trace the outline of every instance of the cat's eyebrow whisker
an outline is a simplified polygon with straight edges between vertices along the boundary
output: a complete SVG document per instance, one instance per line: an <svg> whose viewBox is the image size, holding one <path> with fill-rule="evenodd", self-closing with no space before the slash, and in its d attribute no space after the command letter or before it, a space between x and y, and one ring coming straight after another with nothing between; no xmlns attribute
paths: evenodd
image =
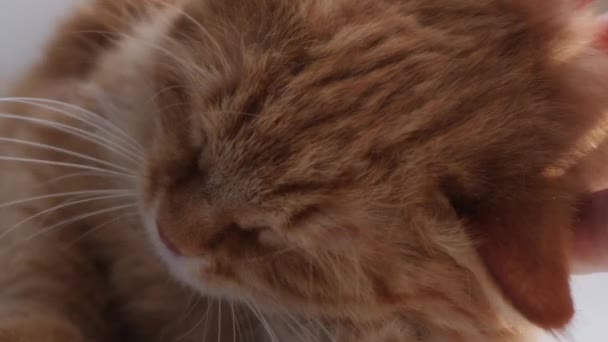
<svg viewBox="0 0 608 342"><path fill-rule="evenodd" d="M204 77L209 74L203 69L198 66L193 62L187 61L168 49L158 44L153 43L149 41L141 40L141 38L138 42L152 49L154 49L164 54L183 67L197 75L201 77ZM136 36L121 32L113 32L98 30L82 30L77 33L92 34L98 34L103 35L116 36L125 39L133 38Z"/></svg>
<svg viewBox="0 0 608 342"><path fill-rule="evenodd" d="M138 42L143 43L148 46L159 50L166 54L184 67L195 69L193 63L189 63L181 58L171 51L144 39L144 37L133 34L126 33L120 28L113 30L111 28L108 30L84 30L74 31L74 33L88 34L98 34L107 36L118 40L118 38L127 39L133 38L138 40ZM105 13L110 17L121 23L127 23L131 21L135 21L137 19L126 16L126 18L114 13ZM182 12L173 3L168 2L163 4L167 7L177 11L178 14ZM201 68L197 71L202 77L206 74ZM165 32L163 39L167 40L171 38ZM165 19L164 17L160 17L159 20ZM170 20L166 22L170 24Z"/></svg>
<svg viewBox="0 0 608 342"><path fill-rule="evenodd" d="M72 196L87 195L112 194L133 193L129 190L115 189L101 189L99 190L95 190L79 191L58 193L35 196L12 201L3 203L0 204L0 210L3 209L14 206L39 200L59 198Z"/></svg>
<svg viewBox="0 0 608 342"><path fill-rule="evenodd" d="M90 161L110 167L128 174L132 174L132 170L104 160L66 149L57 147L47 144L18 139L0 137L0 142L4 142L17 144L34 147L57 152L62 153L66 155L77 157L85 160Z"/></svg>
<svg viewBox="0 0 608 342"><path fill-rule="evenodd" d="M12 226L0 234L0 240L5 237L11 233L16 229L27 223L32 221L37 218L42 216L59 210L67 207L74 206L79 204L88 203L101 200L123 198L135 197L135 195L131 193L125 193L123 194L116 194L93 197L61 204L51 207L36 213L16 223Z"/></svg>
<svg viewBox="0 0 608 342"><path fill-rule="evenodd" d="M185 86L179 85L172 85L163 88L153 94L146 102L146 104L148 104L152 103L160 96L165 92L177 89L180 89L184 87Z"/></svg>
<svg viewBox="0 0 608 342"><path fill-rule="evenodd" d="M55 229L68 224L86 219L92 217L99 216L105 214L114 212L125 209L135 209L137 206L137 204L127 204L125 205L115 206L108 208L91 212L67 219L60 222L52 225L48 227L43 228L38 232L27 237L23 241L25 242L30 241ZM0 234L0 238L2 237Z"/></svg>
<svg viewBox="0 0 608 342"><path fill-rule="evenodd" d="M87 124L112 135L122 140L133 148L134 152L140 152L144 150L141 144L131 137L123 130L102 116L93 112L73 104L50 99L40 98L16 97L8 97L6 98L0 98L0 102L13 102L36 106L40 108L48 109L52 111L66 116ZM62 106L79 112L87 116L88 120L77 114L51 106L51 105Z"/></svg>
<svg viewBox="0 0 608 342"><path fill-rule="evenodd" d="M202 34L206 36L214 47L214 52L221 54L221 62L223 67L229 70L230 66L228 64L229 59L226 55L225 50L219 43L211 34L204 25L203 25L197 20L189 14L184 11L180 9L176 9L177 13L187 19L195 25L196 25Z"/></svg>
<svg viewBox="0 0 608 342"><path fill-rule="evenodd" d="M49 120L23 116L6 113L0 113L0 119L7 119L27 122L54 129L64 132L95 144L119 155L131 162L142 162L142 157L134 152L120 145L113 141L88 131L71 126Z"/></svg>
<svg viewBox="0 0 608 342"><path fill-rule="evenodd" d="M61 162L50 160L41 159L33 158L25 158L9 156L0 156L0 161L9 161L27 163L57 166L69 168L74 168L79 169L96 171L102 173L110 174L130 178L136 178L133 174L114 171L93 166L81 164L73 163Z"/></svg>

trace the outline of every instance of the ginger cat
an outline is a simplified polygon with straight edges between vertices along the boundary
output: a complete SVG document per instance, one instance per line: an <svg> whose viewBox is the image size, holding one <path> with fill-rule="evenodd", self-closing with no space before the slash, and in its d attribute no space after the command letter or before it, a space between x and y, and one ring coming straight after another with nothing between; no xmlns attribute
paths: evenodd
<svg viewBox="0 0 608 342"><path fill-rule="evenodd" d="M93 0L67 21L47 48L44 59L14 90L13 97L1 99L1 120L0 223L0 342L160 341L378 342L531 341L538 331L564 328L574 314L569 285L569 249L578 200L592 189L590 158L604 140L608 62L597 41L601 28L594 21L592 10L572 1L514 0Z"/></svg>

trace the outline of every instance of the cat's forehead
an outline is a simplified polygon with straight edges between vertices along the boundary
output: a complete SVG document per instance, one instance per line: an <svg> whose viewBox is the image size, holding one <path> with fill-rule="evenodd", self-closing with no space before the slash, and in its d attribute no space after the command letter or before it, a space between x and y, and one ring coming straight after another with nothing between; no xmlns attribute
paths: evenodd
<svg viewBox="0 0 608 342"><path fill-rule="evenodd" d="M418 1L376 3L365 1L350 3L351 9L336 9L324 14L326 20L332 20L332 25L323 25L311 11L294 11L295 6L279 1L244 1L244 8L253 3L279 6L259 17L254 14L259 11L252 8L250 19L214 21L204 27L196 20L210 19L200 12L179 19L173 33L184 59L193 64L184 66L178 77L194 98L197 111L202 113L210 125L209 130L234 131L244 124L256 121L260 127L305 130L322 122L338 122L332 127L349 126L344 120L365 120L365 116L390 122L427 105L437 107L437 112L454 110L448 106L460 99L477 98L480 105L491 97L482 95L481 87L503 87L505 94L517 87L519 81L532 82L536 72L534 64L543 58L538 39L522 18L513 13L499 12L501 8L489 0L474 4L468 1L452 1L449 8ZM225 5L212 6L215 11L230 9L229 1ZM281 122L277 116L288 116L291 122Z"/></svg>
<svg viewBox="0 0 608 342"><path fill-rule="evenodd" d="M364 169L374 164L385 165L387 172L411 163L421 168L453 159L465 160L480 152L479 148L521 135L543 122L530 123L530 127L516 127L516 117L542 111L542 100L550 98L552 90L543 69L546 50L540 36L519 12L498 5L503 1L458 1L350 2L350 7L323 11L323 17L333 25L318 22L319 15L278 0L244 1L242 8L233 9L234 1L221 2L209 1L213 6L179 19L174 31L175 48L190 65L178 66L170 73L185 90L189 106L185 109L198 120L194 127L205 135L209 155L222 169L249 170L249 178L259 175L275 177L280 173L309 175L313 172L333 177L352 169ZM236 13L214 17L212 13L229 9ZM244 8L251 11L250 16L236 17ZM263 17L253 3L266 9Z"/></svg>

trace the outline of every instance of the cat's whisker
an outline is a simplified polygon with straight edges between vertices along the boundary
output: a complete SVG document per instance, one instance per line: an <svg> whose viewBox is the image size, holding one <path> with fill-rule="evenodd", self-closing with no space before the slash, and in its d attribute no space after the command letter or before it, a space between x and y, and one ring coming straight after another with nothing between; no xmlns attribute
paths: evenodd
<svg viewBox="0 0 608 342"><path fill-rule="evenodd" d="M7 98L0 98L0 102L13 102L36 106L40 108L47 109L74 119L92 126L113 136L122 140L133 148L134 152L139 152L143 151L143 147L136 140L131 137L123 130L102 116L86 109L72 104L54 100L41 98L13 97L9 97ZM51 106L52 105L61 106L84 113L88 118L88 120L77 114Z"/></svg>
<svg viewBox="0 0 608 342"><path fill-rule="evenodd" d="M182 319L186 319L195 309L198 305L202 299L202 295L201 297L197 292L192 291L187 301L186 309L185 310L180 320Z"/></svg>
<svg viewBox="0 0 608 342"><path fill-rule="evenodd" d="M28 122L60 131L90 142L102 147L119 155L131 162L138 161L136 162L141 162L142 158L141 156L108 139L87 131L71 126L49 120L23 116L6 113L0 113L0 119L5 119Z"/></svg>
<svg viewBox="0 0 608 342"><path fill-rule="evenodd" d="M202 340L203 342L207 341L207 334L209 330L208 327L209 321L208 317L209 317L211 310L212 305L213 307L213 301L209 298L207 298L206 302L207 306L203 319L204 323Z"/></svg>
<svg viewBox="0 0 608 342"><path fill-rule="evenodd" d="M122 180L126 178L121 175L116 175L103 173L92 171L86 172L75 172L56 177L37 185L37 187L44 187L53 184L59 183L66 180L81 177L90 177L106 179L120 179Z"/></svg>
<svg viewBox="0 0 608 342"><path fill-rule="evenodd" d="M144 150L143 146L136 140L128 134L125 130L103 116L91 111L73 104L58 101L43 99L35 99L38 101L46 101L50 103L54 103L61 104L69 108L72 108L88 115L91 120L97 120L98 123L93 122L90 124L95 124L99 127L107 126L108 132L113 133L123 137L125 141L129 142L133 146L134 151L139 152ZM68 115L71 113L62 111L62 113ZM79 117L75 114L74 118L78 119Z"/></svg>
<svg viewBox="0 0 608 342"><path fill-rule="evenodd" d="M195 292L192 292L190 296L189 295L188 303L184 312L180 318L178 319L179 321L187 319L193 312L198 304L199 304L202 298L203 297L199 295Z"/></svg>
<svg viewBox="0 0 608 342"><path fill-rule="evenodd" d="M50 128L67 133L71 135L90 142L105 148L126 158L130 161L133 159L140 159L138 151L127 148L111 139L107 137L100 136L99 134L76 127L62 123L46 119L17 115L9 113L0 113L0 118L9 119L26 122Z"/></svg>
<svg viewBox="0 0 608 342"><path fill-rule="evenodd" d="M303 322L295 317L291 317L312 340L314 342L315 342L319 341L320 337L319 332L313 333L312 329L309 324L311 321L318 324L320 323L316 321L309 319L304 322ZM289 316L293 316L292 315L288 313Z"/></svg>
<svg viewBox="0 0 608 342"><path fill-rule="evenodd" d="M94 190L80 191L57 193L31 197L12 201L0 204L0 210L3 209L14 206L39 200L58 198L65 197L81 195L87 195L110 194L115 194L124 192L127 193L130 191L126 190L121 190L119 189L115 190L111 190Z"/></svg>
<svg viewBox="0 0 608 342"><path fill-rule="evenodd" d="M136 213L126 213L106 221L88 230L80 236L67 244L68 248L78 243L88 236L102 229L103 228L131 217L140 216Z"/></svg>
<svg viewBox="0 0 608 342"><path fill-rule="evenodd" d="M316 335L300 320L289 312L289 309L281 302L280 298L272 296L268 296L268 299L277 307L281 309L281 315L279 316L289 327L294 333L298 334L300 338L304 337L308 342L311 337L313 342L316 340ZM296 327L288 321L286 319L283 315L290 319L297 327ZM298 326L302 331L297 331ZM319 323L318 321L314 323ZM301 334L304 333L304 335Z"/></svg>
<svg viewBox="0 0 608 342"><path fill-rule="evenodd" d="M28 217L18 222L3 232L0 236L0 240L5 237L16 229L20 227L26 223L30 222L35 219L44 215L57 211L61 209L80 204L92 202L107 199L112 199L134 197L134 195L130 193L125 193L123 194L116 194L100 196L74 201L54 206L46 209Z"/></svg>
<svg viewBox="0 0 608 342"><path fill-rule="evenodd" d="M253 313L258 319L262 325L264 329L270 338L272 342L280 342L271 326L263 315L261 311L257 308L253 302L248 301L246 303L252 311Z"/></svg>
<svg viewBox="0 0 608 342"><path fill-rule="evenodd" d="M173 340L173 342L177 342L187 338L189 336L205 321L207 317L207 313L201 317L197 322L195 322L191 329L190 328L187 332ZM192 308L188 310L192 310L196 306L201 299L201 297L200 297L195 294L192 295L199 297L194 305L195 306L190 305L191 307ZM208 309L209 305L207 303L207 311ZM183 315L185 316L184 318L188 316L187 314Z"/></svg>
<svg viewBox="0 0 608 342"><path fill-rule="evenodd" d="M314 320L310 320L313 322L319 327L326 337L326 338L330 340L330 342L337 342L334 336L327 328L324 323L318 320L312 319Z"/></svg>
<svg viewBox="0 0 608 342"><path fill-rule="evenodd" d="M254 332L254 328L252 327L251 320L251 316L247 313L242 314L242 310L241 312L241 316L237 323L238 323L237 327L239 328L241 332L240 337L242 338L238 341L241 342L251 342L252 340L252 336Z"/></svg>
<svg viewBox="0 0 608 342"><path fill-rule="evenodd" d="M298 319L285 310L280 316L283 321L292 332L297 335L299 340L305 342L310 342L312 337L313 341L314 342L314 336L311 331L304 326Z"/></svg>
<svg viewBox="0 0 608 342"><path fill-rule="evenodd" d="M223 327L222 326L222 300L220 299L218 299L218 325L217 342L222 342L222 339L221 339Z"/></svg>
<svg viewBox="0 0 608 342"><path fill-rule="evenodd" d="M113 175L92 171L85 172L73 172L60 176L55 177L41 183L35 185L36 188L43 188L50 185L60 183L67 180L82 177L84 178L89 177L100 180L105 180L128 181L130 185L133 181L131 179L127 179L123 176Z"/></svg>
<svg viewBox="0 0 608 342"><path fill-rule="evenodd" d="M66 225L75 222L83 220L89 218L105 214L114 212L125 209L132 209L137 208L137 204L127 204L125 205L115 206L108 208L91 212L67 219L60 222L52 225L48 227L43 228L38 232L27 237L22 241L26 242L31 241L40 236L50 232L55 229Z"/></svg>
<svg viewBox="0 0 608 342"><path fill-rule="evenodd" d="M237 319L237 315L235 311L234 304L233 302L229 302L230 309L231 313L231 318L233 342L237 342L237 326L238 324ZM239 341L240 339L240 333L239 336Z"/></svg>
<svg viewBox="0 0 608 342"><path fill-rule="evenodd" d="M17 144L21 145L34 147L42 149L61 153L67 155L77 157L85 160L90 161L107 166L126 173L132 173L132 170L107 161L80 153L70 150L53 146L52 145L34 142L18 139L0 137L0 142L4 142Z"/></svg>
<svg viewBox="0 0 608 342"><path fill-rule="evenodd" d="M58 166L62 167L79 169L86 170L97 171L95 172L110 174L130 178L137 178L132 174L110 170L88 165L74 163L60 162L50 160L31 158L25 158L9 156L0 156L0 161L7 161L27 163L36 164Z"/></svg>

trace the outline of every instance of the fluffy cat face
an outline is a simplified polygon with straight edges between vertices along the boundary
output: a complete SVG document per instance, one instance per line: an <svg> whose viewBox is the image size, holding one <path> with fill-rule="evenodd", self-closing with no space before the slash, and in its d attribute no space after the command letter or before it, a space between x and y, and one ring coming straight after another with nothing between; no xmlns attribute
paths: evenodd
<svg viewBox="0 0 608 342"><path fill-rule="evenodd" d="M595 74L584 69L592 60L598 69L604 67L591 43L592 30L563 14L574 9L569 3L547 10L525 1L297 1L192 1L171 18L162 47L151 68L157 112L145 127L150 148L144 172L143 206L153 240L178 277L206 293L262 303L276 309L340 320L369 321L406 316L446 330L478 330L481 323L490 334L511 328L512 307L532 323L548 329L565 325L573 313L568 284L568 237L577 199L586 189L579 164L600 107ZM584 85L585 94L574 91Z"/></svg>

